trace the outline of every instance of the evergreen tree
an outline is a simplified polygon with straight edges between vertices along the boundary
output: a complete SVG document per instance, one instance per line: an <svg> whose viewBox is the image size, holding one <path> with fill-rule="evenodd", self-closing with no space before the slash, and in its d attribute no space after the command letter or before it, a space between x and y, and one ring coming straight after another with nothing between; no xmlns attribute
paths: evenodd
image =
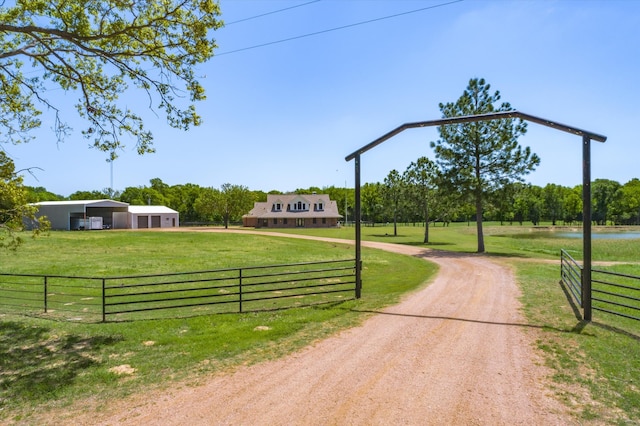
<svg viewBox="0 0 640 426"><path fill-rule="evenodd" d="M526 132L526 123L519 119L501 119L494 120L439 126L440 139L430 144L435 151L437 162L447 183L457 190L472 197L475 206L477 230L477 252L485 252L482 223L483 219L483 204L487 195L510 182L522 181L522 176L532 171L540 162L539 157L527 148L521 148L516 139ZM490 93L490 85L483 79L471 79L465 91L457 101L439 105L444 118L450 117L474 115L513 110L509 103L497 104L501 97L499 92Z"/></svg>

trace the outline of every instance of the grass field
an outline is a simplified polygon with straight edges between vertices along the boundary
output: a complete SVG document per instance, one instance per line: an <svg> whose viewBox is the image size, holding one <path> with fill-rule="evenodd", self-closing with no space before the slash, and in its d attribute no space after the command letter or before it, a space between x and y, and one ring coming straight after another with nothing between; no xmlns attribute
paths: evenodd
<svg viewBox="0 0 640 426"><path fill-rule="evenodd" d="M27 422L33 412L80 402L99 408L102 402L152 387L168 386L173 380L197 380L201 375L245 363L275 358L364 320L363 314L355 311L372 310L394 303L406 292L418 287L436 272L435 266L417 259L364 248L363 299L335 305L250 314L216 315L189 318L102 324L81 324L15 315L0 315L0 419ZM580 321L559 284L559 248L565 248L577 259L581 259L581 240L555 237L553 233L531 228L488 224L485 229L487 255L514 266L523 291L523 302L529 322L539 327L537 346L544 352L547 364L555 370L554 390L577 413L578 421L611 424L638 424L640 420L640 322L595 312L592 324ZM248 266L298 261L352 258L354 249L346 245L254 235L181 232L108 232L62 232L28 242L16 253L0 253L1 271L79 275L187 271L233 266ZM593 262L622 262L604 266L640 276L640 240L593 240ZM475 227L459 223L448 227L430 227L431 248L468 252L476 251ZM423 227L401 226L395 238L392 227L363 227L363 239L422 246ZM304 230L305 234L352 239L354 232L352 226L339 229ZM113 368L135 368L134 375L118 375ZM584 402L584 394L595 400L595 405Z"/></svg>
<svg viewBox="0 0 640 426"><path fill-rule="evenodd" d="M196 380L200 375L242 364L278 357L361 321L368 315L351 310L370 311L398 301L401 295L425 283L436 271L435 266L419 259L373 250L363 250L363 285L366 296L359 300L330 305L259 313L218 315L117 323L89 324L47 320L34 316L0 314L0 419L28 422L30 415L35 412L79 402L99 405L103 402L151 387L169 386L173 380L189 379ZM295 239L213 233L110 232L54 232L48 237L28 241L17 253L0 252L1 272L82 275L100 274L115 275L136 273L190 271L235 266L255 266L268 264L353 258L353 250L350 246ZM118 375L115 369L125 369L134 368L136 374Z"/></svg>

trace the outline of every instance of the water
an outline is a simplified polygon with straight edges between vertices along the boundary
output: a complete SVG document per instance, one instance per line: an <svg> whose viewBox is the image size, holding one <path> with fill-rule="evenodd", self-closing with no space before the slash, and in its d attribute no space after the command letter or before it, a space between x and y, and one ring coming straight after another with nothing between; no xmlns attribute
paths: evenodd
<svg viewBox="0 0 640 426"><path fill-rule="evenodd" d="M592 239L640 239L640 232L610 232L608 233L592 233ZM554 234L558 237L565 238L582 238L583 234L580 232L562 232Z"/></svg>

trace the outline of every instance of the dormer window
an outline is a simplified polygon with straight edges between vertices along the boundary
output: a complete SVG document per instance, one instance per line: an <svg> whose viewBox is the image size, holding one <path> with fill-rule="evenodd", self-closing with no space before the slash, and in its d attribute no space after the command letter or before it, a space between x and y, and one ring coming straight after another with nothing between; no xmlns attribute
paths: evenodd
<svg viewBox="0 0 640 426"><path fill-rule="evenodd" d="M274 211L281 211L282 206L281 203L275 203L274 206Z"/></svg>
<svg viewBox="0 0 640 426"><path fill-rule="evenodd" d="M310 207L310 205L303 201L294 201L289 205L288 209L291 211L301 212L302 211L307 211ZM314 206L315 208L315 203Z"/></svg>
<svg viewBox="0 0 640 426"><path fill-rule="evenodd" d="M317 209L318 211L322 211L324 208L323 204L324 203L320 202L317 205Z"/></svg>

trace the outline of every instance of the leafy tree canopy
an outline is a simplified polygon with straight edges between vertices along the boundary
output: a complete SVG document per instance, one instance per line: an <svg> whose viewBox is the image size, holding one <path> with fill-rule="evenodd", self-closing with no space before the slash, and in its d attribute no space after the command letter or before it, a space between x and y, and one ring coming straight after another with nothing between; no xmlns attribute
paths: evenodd
<svg viewBox="0 0 640 426"><path fill-rule="evenodd" d="M439 172L435 163L426 157L421 157L409 165L403 175L403 178L407 185L406 195L418 206L425 223L425 232L423 242L429 244L429 203L434 194L436 189Z"/></svg>
<svg viewBox="0 0 640 426"><path fill-rule="evenodd" d="M202 122L192 103L205 99L204 90L194 71L195 66L210 59L216 46L209 34L223 24L215 18L220 14L219 5L213 0L18 0L11 6L0 3L0 125L0 142L19 143L30 139L29 132L42 124L39 117L44 109L55 112L55 133L61 141L70 129L64 121L52 89L61 89L78 95L75 105L77 112L87 123L82 133L94 147L110 153L111 159L115 159L117 149L123 147L124 137L135 139L138 153L153 152L153 135L145 127L140 115L118 101L121 94L133 87L147 94L150 109L164 111L170 125L181 130ZM179 106L177 100L188 96L187 106Z"/></svg>
<svg viewBox="0 0 640 426"><path fill-rule="evenodd" d="M206 188L195 201L194 208L204 216L214 217L218 216L223 219L225 228L228 228L230 221L234 219L241 219L242 215L248 212L251 208L255 200L255 195L245 186L226 183L222 185L220 190L213 188Z"/></svg>
<svg viewBox="0 0 640 426"><path fill-rule="evenodd" d="M14 162L2 151L0 151L0 248L16 249L23 241L19 233L23 228L23 221L30 221L34 224L33 229L34 229L33 236L37 235L42 231L48 230L49 226L49 222L45 219L36 220L35 216L37 208L28 204L28 192L22 183L22 178L15 170Z"/></svg>

